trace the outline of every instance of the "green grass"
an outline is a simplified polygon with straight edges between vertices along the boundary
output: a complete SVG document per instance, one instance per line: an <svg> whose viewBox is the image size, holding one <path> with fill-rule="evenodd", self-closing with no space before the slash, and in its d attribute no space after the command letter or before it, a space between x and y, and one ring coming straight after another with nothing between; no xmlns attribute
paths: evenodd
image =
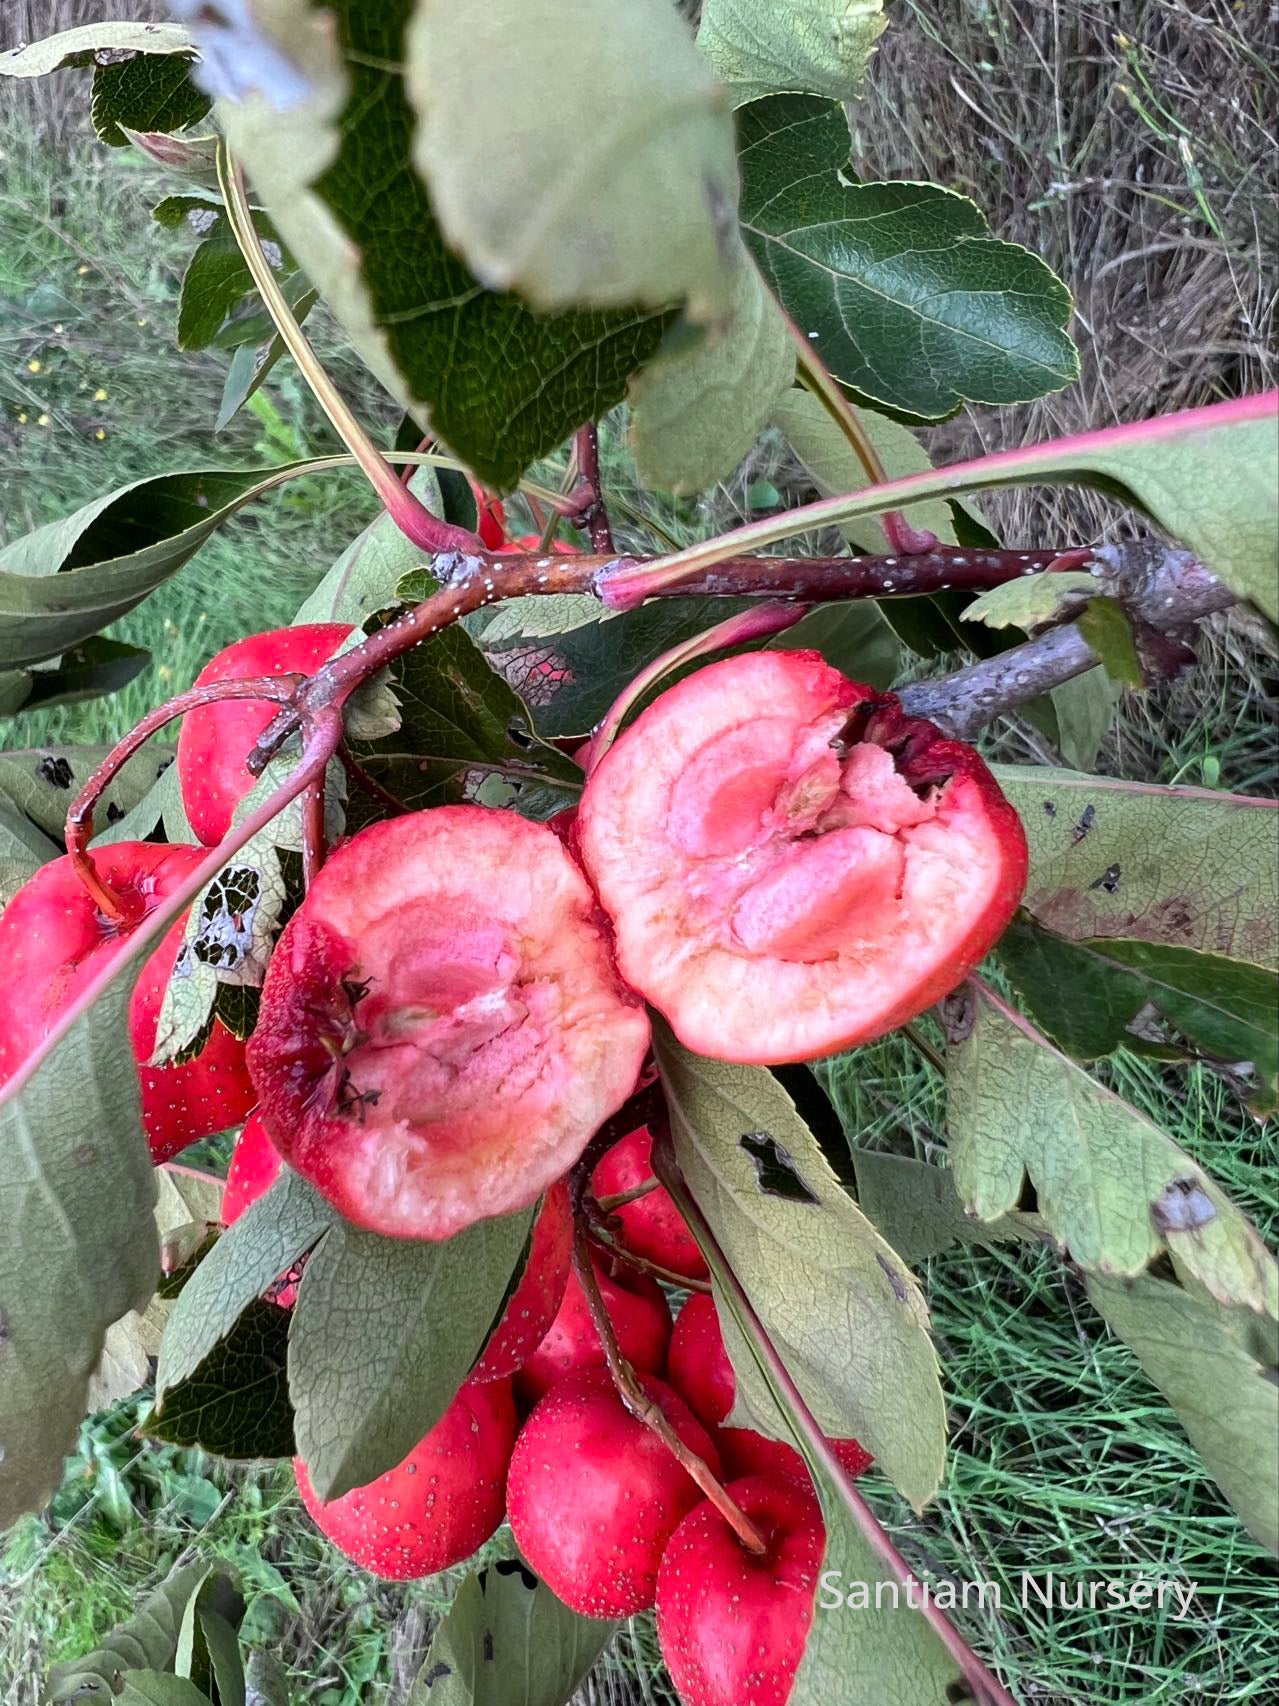
<svg viewBox="0 0 1279 1706"><path fill-rule="evenodd" d="M1009 1247L937 1257L924 1272L952 1412L952 1468L938 1503L917 1519L872 1475L870 1496L919 1570L1002 1584L1004 1614L971 1624L971 1635L1025 1701L1040 1706L1171 1706L1270 1700L1279 1663L1273 1573L1204 1475L1175 1420L1128 1353L1099 1323L1073 1274L1045 1250ZM65 162L6 128L0 139L0 475L8 497L0 528L8 538L127 481L185 466L258 464L334 448L332 436L285 363L261 403L215 442L210 432L224 375L220 357L176 353L171 336L185 241L148 220L148 203L170 186L123 154L101 157L78 139ZM249 1604L246 1635L285 1657L295 1701L331 1706L399 1699L453 1579L398 1588L372 1582L320 1539L300 1508L287 1467L236 1471L194 1452L140 1447L133 1433L141 1408L136 1400L89 1421L50 1513L18 1525L0 1551L0 1697L27 1706L48 1663L87 1650L183 1556L216 1553L243 1571ZM354 474L298 483L249 511L115 631L156 651L154 665L117 698L11 721L5 746L117 736L147 707L186 685L211 652L248 629L284 621L373 506ZM1257 657L1238 636L1225 636L1190 683L1127 706L1103 762L1124 775L1274 793L1279 769ZM1209 1169L1266 1231L1275 1229L1275 1144L1240 1116L1222 1085L1205 1071L1167 1072L1124 1058L1110 1068L1113 1083ZM859 1052L840 1074L841 1104L858 1141L929 1151L943 1132L939 1076L900 1036ZM1178 1629L1142 1613L1021 1611L1018 1574L1052 1569L1069 1581L1133 1569L1199 1582L1194 1621ZM667 1706L649 1619L627 1631L589 1694L591 1706ZM710 499L671 504L629 495L678 539L750 504L752 481L786 478L773 457ZM395 411L329 338L324 350L366 419L385 431ZM629 477L612 444L609 476ZM1172 135L1167 109L1145 104ZM949 145L960 121L935 128Z"/></svg>

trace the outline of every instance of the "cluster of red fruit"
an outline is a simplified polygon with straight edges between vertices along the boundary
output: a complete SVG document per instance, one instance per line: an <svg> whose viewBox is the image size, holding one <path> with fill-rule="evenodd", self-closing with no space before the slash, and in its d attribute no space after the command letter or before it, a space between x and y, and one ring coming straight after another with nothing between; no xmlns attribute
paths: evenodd
<svg viewBox="0 0 1279 1706"><path fill-rule="evenodd" d="M547 1193L535 1224L527 1266L472 1373L440 1421L402 1463L370 1485L321 1504L300 1458L295 1465L302 1498L320 1529L361 1567L392 1580L427 1576L470 1557L507 1516L525 1559L570 1607L593 1617L626 1617L656 1604L662 1650L683 1700L701 1706L783 1702L803 1651L824 1544L820 1510L798 1452L749 1429L724 1427L736 1386L710 1296L690 1295L673 1323L666 1294L651 1278L600 1252L594 1270L619 1349L685 1446L728 1479L727 1492L761 1532L766 1552L750 1553L657 1436L629 1412L618 1395L571 1260L573 1229L567 1189L561 1181ZM690 1281L705 1279L706 1266L684 1220L650 1171L650 1135L643 1127L621 1140L597 1166L590 1185L599 1200L644 1193L619 1207L623 1249ZM282 1162L256 1116L238 1139L224 1198L224 1219L230 1224L272 1184ZM846 1471L856 1476L871 1460L856 1440L834 1445ZM271 1294L285 1308L296 1298L296 1273Z"/></svg>
<svg viewBox="0 0 1279 1706"><path fill-rule="evenodd" d="M564 1179L596 1132L635 1094L650 1053L647 999L691 1049L736 1062L808 1060L884 1033L950 992L999 935L1021 896L1027 857L1020 823L977 754L806 652L759 652L707 666L657 698L593 768L568 833L480 806L448 806L377 822L335 849L283 931L269 964L257 1025L246 1049L217 1022L196 1060L151 1067L156 1015L183 928L176 923L144 967L129 1014L148 1136L156 1160L259 1109L241 1137L225 1200L228 1221L268 1183L282 1156L349 1220L385 1236L443 1240L480 1220L540 1204L529 1262L498 1327L445 1417L395 1471L322 1507L299 1463L299 1486L319 1525L364 1566L390 1576L426 1575L470 1555L507 1515L528 1561L569 1605L595 1616L624 1616L656 1602L662 1646L683 1699L698 1706L784 1702L802 1651L824 1539L819 1507L797 1454L744 1429L723 1429L734 1386L710 1298L693 1296L673 1328L661 1288L601 1253L597 1275L622 1353L683 1444L718 1476L765 1543L751 1552L666 1446L618 1397L570 1260L572 1225ZM0 1081L28 1054L116 942L202 857L201 849L126 842L93 855L120 915L104 917L65 859L41 869L0 918L0 948L13 968L14 1014L0 1045ZM243 762L274 708L222 700L189 716L177 755L185 809L199 839L216 843L252 781ZM666 1193L654 1188L619 1208L621 1246L692 1282L706 1277L700 1253ZM250 638L215 659L201 680L313 670L350 632L327 624ZM592 1186L605 1199L649 1184L648 1134L640 1130L604 1158ZM851 1440L839 1448L851 1473L868 1461ZM288 1305L297 1275L282 1276L275 1297Z"/></svg>

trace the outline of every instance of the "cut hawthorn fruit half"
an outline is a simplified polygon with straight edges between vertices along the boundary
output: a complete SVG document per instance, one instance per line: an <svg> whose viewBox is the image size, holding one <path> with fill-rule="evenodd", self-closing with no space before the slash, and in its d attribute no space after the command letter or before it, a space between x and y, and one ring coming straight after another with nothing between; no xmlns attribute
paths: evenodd
<svg viewBox="0 0 1279 1706"><path fill-rule="evenodd" d="M271 701L230 699L212 702L187 714L180 730L176 760L183 805L195 836L207 846L217 845L230 831L235 807L256 783L245 762L260 736L275 718L280 707ZM232 680L248 680L296 673L309 676L334 654L353 630L349 624L303 624L251 635L229 645L211 659L196 678L195 687Z"/></svg>
<svg viewBox="0 0 1279 1706"><path fill-rule="evenodd" d="M373 824L340 848L322 869L272 955L248 1058L268 1131L284 1157L352 1222L389 1236L446 1239L475 1221L529 1206L573 1165L594 1132L633 1092L650 1038L644 1009L615 976L605 925L586 880L550 830L510 813L477 806L449 806Z"/></svg>
<svg viewBox="0 0 1279 1706"><path fill-rule="evenodd" d="M621 975L664 1014L683 1043L704 1055L752 1064L810 1060L880 1035L912 1018L955 988L1001 934L1018 904L1026 878L1027 850L1021 823L976 751L903 711L895 697L849 681L814 652L762 652L714 663L662 694L614 743L586 784L577 822L578 848L614 927Z"/></svg>
<svg viewBox="0 0 1279 1706"><path fill-rule="evenodd" d="M96 872L125 908L123 925L105 917L84 886L68 856L43 865L11 900L0 919L0 962L4 967L9 992L0 1032L0 1085L8 1081L118 949L122 940L174 890L206 854L197 847L122 841L92 850ZM246 1117L255 1100L245 1060L245 1045L217 1019L202 1050L190 1061L150 1066L162 1002L183 938L185 915L171 926L142 965L127 1008L130 1039L139 1071L142 1119L153 1161L158 1165L201 1138L236 1125Z"/></svg>

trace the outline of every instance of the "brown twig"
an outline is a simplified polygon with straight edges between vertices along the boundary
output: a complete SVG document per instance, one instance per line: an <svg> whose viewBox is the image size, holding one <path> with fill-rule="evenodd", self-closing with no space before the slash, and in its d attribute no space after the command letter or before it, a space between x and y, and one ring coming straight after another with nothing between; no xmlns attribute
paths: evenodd
<svg viewBox="0 0 1279 1706"><path fill-rule="evenodd" d="M375 779L355 757L344 741L339 746L337 755L348 778L374 801L396 815L405 815L412 809Z"/></svg>
<svg viewBox="0 0 1279 1706"><path fill-rule="evenodd" d="M920 1612L951 1657L978 1706L1017 1706L1008 1693L970 1648L928 1594L923 1594L912 1571L835 1455L815 1417L779 1355L681 1173L667 1124L661 1121L654 1133L653 1158L655 1171L694 1232L718 1287L729 1298L759 1363L761 1373L779 1396L779 1407L790 1419L796 1444L833 1484L862 1536L898 1583L917 1590Z"/></svg>
<svg viewBox="0 0 1279 1706"><path fill-rule="evenodd" d="M591 421L578 428L574 441L576 467L581 483L581 494L573 518L574 524L586 531L594 552L611 553L615 550L612 532L603 497L599 455L598 430L595 422Z"/></svg>
<svg viewBox="0 0 1279 1706"><path fill-rule="evenodd" d="M708 1281L690 1277L663 1266L626 1248L618 1239L609 1223L609 1216L589 1193L582 1198L582 1214L588 1237L609 1255L633 1269L671 1287L709 1294L712 1288Z"/></svg>
<svg viewBox="0 0 1279 1706"><path fill-rule="evenodd" d="M596 1206L605 1214L613 1214L618 1209L634 1202L642 1200L661 1187L654 1176L631 1189L594 1199Z"/></svg>
<svg viewBox="0 0 1279 1706"><path fill-rule="evenodd" d="M766 1550L766 1543L754 1525L732 1499L706 1463L681 1440L657 1403L646 1394L631 1365L620 1353L614 1328L605 1306L591 1258L591 1246L584 1226L579 1223L575 1232L573 1252L574 1269L604 1351L606 1362L623 1404L633 1416L654 1431L732 1528L748 1551L761 1556Z"/></svg>

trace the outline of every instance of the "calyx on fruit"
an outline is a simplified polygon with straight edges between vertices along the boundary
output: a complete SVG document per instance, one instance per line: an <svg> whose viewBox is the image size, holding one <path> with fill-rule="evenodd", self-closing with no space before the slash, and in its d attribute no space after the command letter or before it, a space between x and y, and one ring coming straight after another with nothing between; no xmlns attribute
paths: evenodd
<svg viewBox="0 0 1279 1706"><path fill-rule="evenodd" d="M516 1435L516 1415L509 1382L494 1382L480 1386L464 1385L438 1423L399 1465L371 1483L324 1504L316 1497L306 1466L299 1457L293 1463L303 1504L321 1531L360 1567L388 1580L409 1580L432 1575L470 1557L502 1522L507 1472Z"/></svg>
<svg viewBox="0 0 1279 1706"><path fill-rule="evenodd" d="M618 963L625 979L661 1010L686 1046L718 1059L770 1063L810 1059L868 1040L909 1020L956 987L998 937L1016 909L1026 878L1026 842L1019 819L976 751L903 711L895 697L847 680L813 651L748 654L711 664L660 695L614 743L586 783L576 828L581 856L616 930Z"/></svg>
<svg viewBox="0 0 1279 1706"><path fill-rule="evenodd" d="M641 1005L616 977L604 926L588 884L551 830L510 813L477 806L447 806L374 824L335 851L282 933L268 970L248 1059L270 1136L291 1165L354 1223L387 1235L442 1240L478 1220L529 1206L575 1163L592 1134L632 1093L648 1045L649 1025Z"/></svg>
<svg viewBox="0 0 1279 1706"><path fill-rule="evenodd" d="M656 1590L657 1630L662 1654L683 1706L784 1706L791 1694L812 1620L825 1543L820 1507L811 1489L791 1480L752 1476L730 1482L726 1491L763 1537L767 1546L763 1555L749 1552L724 1517L708 1500L700 1504L677 1526L663 1554Z"/></svg>
<svg viewBox="0 0 1279 1706"><path fill-rule="evenodd" d="M4 965L8 994L0 1032L0 1085L10 1079L132 931L183 881L204 856L202 848L127 841L92 849L94 868L123 908L123 922L105 917L84 886L68 856L44 864L15 895L0 917L0 964ZM245 1045L217 1019L200 1053L187 1062L151 1065L160 1010L183 938L186 914L172 925L143 964L128 1004L128 1028L140 1083L142 1121L153 1161L162 1164L194 1141L242 1122L255 1100L245 1061Z"/></svg>
<svg viewBox="0 0 1279 1706"><path fill-rule="evenodd" d="M573 1236L573 1221L567 1185L562 1181L549 1189L534 1225L527 1263L498 1321L469 1377L472 1382L485 1382L509 1376L522 1367L535 1352L555 1320L570 1277Z"/></svg>
<svg viewBox="0 0 1279 1706"><path fill-rule="evenodd" d="M661 1373L671 1333L671 1313L664 1294L655 1280L601 1254L591 1259L596 1278L622 1356L640 1373ZM560 1307L547 1332L515 1376L515 1391L524 1404L535 1402L567 1375L605 1365L605 1353L576 1272L570 1271Z"/></svg>
<svg viewBox="0 0 1279 1706"><path fill-rule="evenodd" d="M709 1270L691 1231L665 1188L656 1184L651 1164L652 1135L642 1126L613 1146L595 1167L590 1188L597 1198L622 1195L641 1186L654 1185L646 1194L611 1211L621 1225L614 1235L624 1249L686 1279L705 1280Z"/></svg>
<svg viewBox="0 0 1279 1706"><path fill-rule="evenodd" d="M723 1341L715 1303L709 1295L693 1295L685 1301L676 1320L668 1354L667 1377L705 1427L711 1430L729 1473L738 1476L760 1473L808 1479L808 1471L799 1452L787 1443L769 1438L755 1430L721 1425L734 1405L736 1378ZM830 1445L847 1473L854 1477L864 1472L874 1460L857 1439L831 1440Z"/></svg>
<svg viewBox="0 0 1279 1706"><path fill-rule="evenodd" d="M572 1610L593 1617L626 1617L654 1604L658 1568L667 1539L702 1494L661 1437L626 1409L607 1370L590 1370L561 1381L541 1400L521 1430L511 1462L507 1509L514 1535L528 1564ZM718 1473L719 1459L712 1441L679 1396L654 1376L641 1376L642 1390L662 1411L681 1441Z"/></svg>
<svg viewBox="0 0 1279 1706"><path fill-rule="evenodd" d="M181 726L176 759L183 806L194 833L204 845L215 845L229 833L235 807L256 783L244 762L280 707L271 702L246 699L216 701L188 713ZM212 658L196 677L196 687L227 681L314 673L341 645L353 630L350 624L302 624L252 635L232 643Z"/></svg>

